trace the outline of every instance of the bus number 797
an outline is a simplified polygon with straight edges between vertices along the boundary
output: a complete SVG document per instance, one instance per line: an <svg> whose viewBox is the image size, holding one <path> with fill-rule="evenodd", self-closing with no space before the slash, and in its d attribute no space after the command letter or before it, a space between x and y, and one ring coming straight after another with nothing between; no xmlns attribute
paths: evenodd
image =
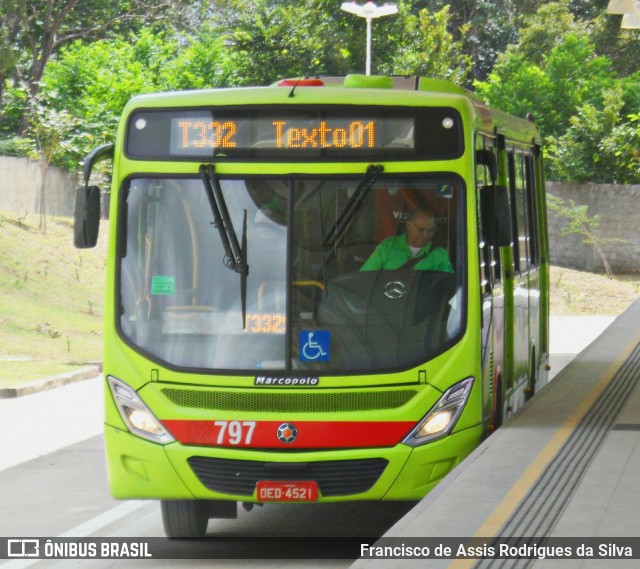
<svg viewBox="0 0 640 569"><path fill-rule="evenodd" d="M214 426L219 428L216 444L221 446L230 445L250 445L252 440L253 433L256 425L255 421L220 421L215 421Z"/></svg>

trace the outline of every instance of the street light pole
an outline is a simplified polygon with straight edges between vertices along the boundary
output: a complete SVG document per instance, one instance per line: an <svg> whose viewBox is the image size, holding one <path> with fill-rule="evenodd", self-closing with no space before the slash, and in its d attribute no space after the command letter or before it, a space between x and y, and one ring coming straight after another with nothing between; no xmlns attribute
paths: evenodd
<svg viewBox="0 0 640 569"><path fill-rule="evenodd" d="M360 5L353 1L349 2L345 2L341 5L341 9L348 12L365 19L367 28L366 31L366 75L371 75L371 23L373 19L397 13L398 11L397 5L391 4L385 4L381 6L377 6L374 2L368 0L364 5Z"/></svg>
<svg viewBox="0 0 640 569"><path fill-rule="evenodd" d="M640 3L636 0L610 0L607 7L607 13L612 14L617 14L638 13L640 10Z"/></svg>
<svg viewBox="0 0 640 569"><path fill-rule="evenodd" d="M622 15L621 28L624 29L640 29L640 0L610 0L607 7L607 13Z"/></svg>
<svg viewBox="0 0 640 569"><path fill-rule="evenodd" d="M371 39L372 32L371 28L372 18L368 17L366 19L366 67L365 74L370 76L371 72L371 49L372 37Z"/></svg>
<svg viewBox="0 0 640 569"><path fill-rule="evenodd" d="M621 25L621 29L640 29L640 12L636 13L625 13L622 18Z"/></svg>

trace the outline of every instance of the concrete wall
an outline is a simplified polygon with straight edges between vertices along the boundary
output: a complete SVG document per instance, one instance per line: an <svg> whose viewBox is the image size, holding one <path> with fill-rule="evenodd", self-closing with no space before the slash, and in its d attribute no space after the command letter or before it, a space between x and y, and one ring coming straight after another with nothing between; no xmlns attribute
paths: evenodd
<svg viewBox="0 0 640 569"><path fill-rule="evenodd" d="M42 173L39 162L27 159L0 156L0 211L14 212L19 214L40 212L40 190L42 178ZM78 177L61 169L49 167L45 179L45 210L47 215L64 216L73 216L75 197L75 190L78 185Z"/></svg>
<svg viewBox="0 0 640 569"><path fill-rule="evenodd" d="M597 234L604 241L603 248L614 274L640 273L640 185L577 184L549 182L546 187L549 193L567 200L572 199L577 205L588 205L588 216L601 216ZM39 212L41 169L37 162L26 159L0 156L0 211L10 211L19 214ZM604 272L604 267L593 246L583 243L584 237L576 235L561 236L562 221L550 211L549 220L551 262L557 265L595 272ZM46 177L46 215L73 216L75 189L79 184L78 177L56 168L49 168ZM104 203L103 215L107 208Z"/></svg>
<svg viewBox="0 0 640 569"><path fill-rule="evenodd" d="M588 205L587 213L590 217L599 216L599 225L595 232L597 237L602 241L602 248L614 274L640 273L640 185L592 184L578 184L550 182L546 185L548 193L568 201L573 200L576 205ZM553 213L549 211L549 223L551 262L561 266L594 272L604 272L603 264L593 245L584 244L584 236L574 235L561 236L563 221L557 218Z"/></svg>

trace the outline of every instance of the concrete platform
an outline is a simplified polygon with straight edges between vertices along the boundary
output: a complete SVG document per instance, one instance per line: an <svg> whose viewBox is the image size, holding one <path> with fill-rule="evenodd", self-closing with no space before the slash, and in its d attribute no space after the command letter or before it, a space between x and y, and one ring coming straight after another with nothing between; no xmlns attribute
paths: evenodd
<svg viewBox="0 0 640 569"><path fill-rule="evenodd" d="M519 412L483 443L430 494L383 537L398 540L417 538L477 538L489 544L497 538L557 537L578 539L603 538L611 539L634 538L638 546L635 555L640 556L640 303L637 301L590 344ZM450 568L521 567L575 569L585 567L640 567L640 559L544 559L448 559L359 559L353 568L392 567ZM572 327L575 333L563 337L573 342L582 330Z"/></svg>

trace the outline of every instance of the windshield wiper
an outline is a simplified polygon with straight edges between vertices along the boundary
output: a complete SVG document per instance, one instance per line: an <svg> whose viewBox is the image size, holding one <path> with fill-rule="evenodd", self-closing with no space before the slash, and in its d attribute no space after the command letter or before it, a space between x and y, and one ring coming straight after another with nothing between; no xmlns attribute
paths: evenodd
<svg viewBox="0 0 640 569"><path fill-rule="evenodd" d="M363 202L368 192L375 183L378 177L384 170L383 165L370 165L358 184L353 194L333 225L323 240L322 246L326 248L333 247L343 235Z"/></svg>
<svg viewBox="0 0 640 569"><path fill-rule="evenodd" d="M225 253L224 262L225 266L241 275L241 284L240 288L241 296L243 330L246 326L246 302L247 280L249 269L247 262L247 210L244 211L242 234L242 245L240 245L232 223L219 181L214 171L214 166L202 164L200 168L200 174L214 219L214 224L218 231Z"/></svg>

